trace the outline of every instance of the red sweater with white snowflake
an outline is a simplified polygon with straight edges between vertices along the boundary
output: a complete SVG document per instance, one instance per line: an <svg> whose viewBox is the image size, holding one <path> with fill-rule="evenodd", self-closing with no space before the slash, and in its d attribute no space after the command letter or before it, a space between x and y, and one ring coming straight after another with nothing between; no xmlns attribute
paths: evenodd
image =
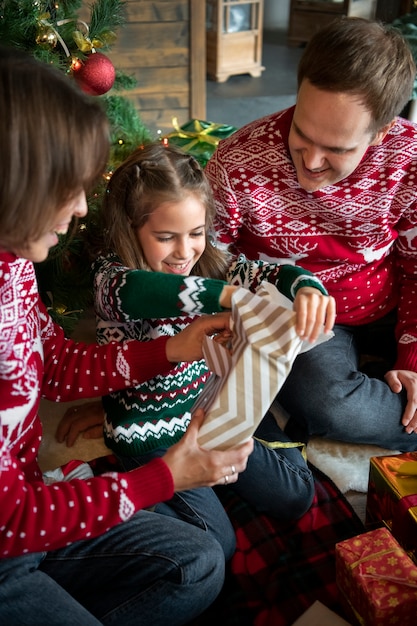
<svg viewBox="0 0 417 626"><path fill-rule="evenodd" d="M250 258L271 261L291 260L314 273L337 300L337 324L360 325L378 319L398 306L398 323L396 331L398 350L396 368L417 371L417 125L399 117L381 145L369 147L361 162L352 174L338 183L310 193L300 187L288 148L288 138L294 107L250 123L220 143L205 170L214 191L217 209L216 229L220 240Z"/></svg>
<svg viewBox="0 0 417 626"><path fill-rule="evenodd" d="M75 541L100 535L110 528L132 516L136 511L173 497L173 482L171 474L163 460L158 459L130 473L111 473L86 480L75 479L50 485L44 485L37 458L42 432L38 409L41 397L58 402L103 395L109 391L133 386L173 367L166 359L165 347L167 336L145 344L135 341L99 346L76 343L66 338L61 328L54 324L39 298L33 263L0 251L0 557L8 557L30 552L53 550Z"/></svg>

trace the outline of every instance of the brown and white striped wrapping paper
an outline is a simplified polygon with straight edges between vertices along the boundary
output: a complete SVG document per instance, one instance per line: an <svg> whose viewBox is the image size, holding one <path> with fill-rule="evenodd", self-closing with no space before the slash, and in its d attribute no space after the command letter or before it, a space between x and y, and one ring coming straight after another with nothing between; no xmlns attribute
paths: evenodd
<svg viewBox="0 0 417 626"><path fill-rule="evenodd" d="M231 350L207 336L203 348L204 356L212 373L203 391L194 406L192 412L198 407L203 407L206 412L205 422L200 429L198 443L206 449L228 449L246 441L251 437L285 381L296 357L303 350L310 349L312 345L300 339L295 332L295 314L292 310L292 303L271 284L265 282L255 295L242 287L236 290L232 298L232 310L233 332ZM322 334L314 346L331 336Z"/></svg>

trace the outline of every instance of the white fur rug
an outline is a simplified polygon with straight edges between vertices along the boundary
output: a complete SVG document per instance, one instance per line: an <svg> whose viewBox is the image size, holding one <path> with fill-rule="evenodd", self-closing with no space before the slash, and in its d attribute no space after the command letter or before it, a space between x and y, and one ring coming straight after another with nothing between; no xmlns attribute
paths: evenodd
<svg viewBox="0 0 417 626"><path fill-rule="evenodd" d="M366 493L368 488L369 466L369 459L373 456L381 456L397 454L398 452L381 448L376 446L360 444L353 444L317 438L312 438L307 445L307 457L310 462L328 476L329 476L342 492L354 491Z"/></svg>
<svg viewBox="0 0 417 626"><path fill-rule="evenodd" d="M343 493L354 491L366 493L368 488L369 468L369 457L397 454L399 452L370 445L346 443L317 437L309 440L307 447L307 457L310 462L330 478ZM283 429L288 417L278 404L274 403L271 407L271 411L279 424Z"/></svg>

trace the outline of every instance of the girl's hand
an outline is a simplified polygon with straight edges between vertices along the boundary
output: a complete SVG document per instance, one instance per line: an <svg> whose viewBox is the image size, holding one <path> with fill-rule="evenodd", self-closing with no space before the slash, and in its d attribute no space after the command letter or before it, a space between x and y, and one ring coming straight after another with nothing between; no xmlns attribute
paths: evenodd
<svg viewBox="0 0 417 626"><path fill-rule="evenodd" d="M331 296L325 296L318 290L312 287L302 287L297 291L293 306L296 316L296 331L299 337L312 343L316 342L320 332L329 333L334 326L336 314L336 307L334 298Z"/></svg>
<svg viewBox="0 0 417 626"><path fill-rule="evenodd" d="M225 285L223 288L219 298L219 305L226 309L231 309L232 304L231 302L233 293L238 289L238 286L230 285Z"/></svg>

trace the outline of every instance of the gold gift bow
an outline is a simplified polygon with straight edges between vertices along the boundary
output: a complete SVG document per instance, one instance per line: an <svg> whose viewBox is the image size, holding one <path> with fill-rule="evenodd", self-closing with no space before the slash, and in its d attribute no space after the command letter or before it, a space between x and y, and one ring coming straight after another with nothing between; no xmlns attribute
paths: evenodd
<svg viewBox="0 0 417 626"><path fill-rule="evenodd" d="M207 143L217 147L221 139L221 138L208 134L223 127L225 124L215 123L211 123L207 128L203 128L199 120L194 120L196 129L195 131L185 131L179 127L178 119L175 116L172 120L172 124L176 131L165 136L166 138L177 137L184 139L189 138L191 141L182 147L186 151L192 148L199 143Z"/></svg>

